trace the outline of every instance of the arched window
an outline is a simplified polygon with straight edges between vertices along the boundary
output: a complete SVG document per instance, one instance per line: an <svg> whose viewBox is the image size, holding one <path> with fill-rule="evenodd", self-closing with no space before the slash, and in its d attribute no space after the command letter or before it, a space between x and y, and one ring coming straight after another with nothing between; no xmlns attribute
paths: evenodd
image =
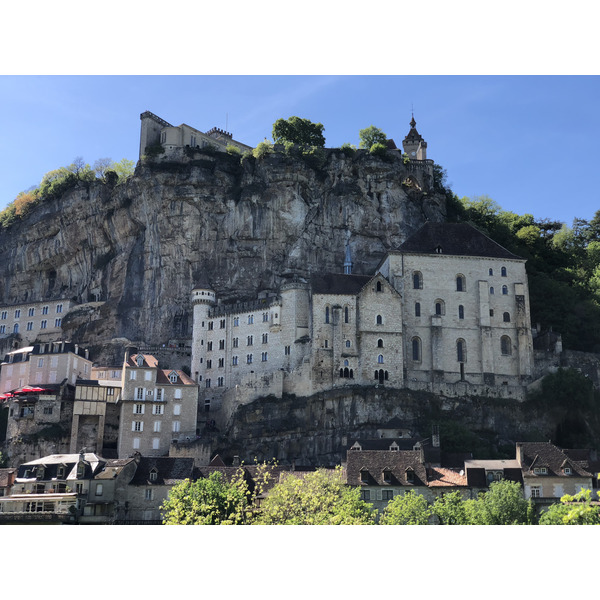
<svg viewBox="0 0 600 600"><path fill-rule="evenodd" d="M376 291L378 292L382 292L382 285L381 281L377 281L376 287Z"/></svg>
<svg viewBox="0 0 600 600"><path fill-rule="evenodd" d="M504 295L508 295L508 286L504 285L502 287L502 294Z"/></svg>
<svg viewBox="0 0 600 600"><path fill-rule="evenodd" d="M417 271L416 270L413 274L413 288L416 289L422 289L423 287L423 280L421 272Z"/></svg>
<svg viewBox="0 0 600 600"><path fill-rule="evenodd" d="M14 332L15 334L19 332L19 324L17 323L18 324L14 324L13 330L13 334Z"/></svg>
<svg viewBox="0 0 600 600"><path fill-rule="evenodd" d="M350 378L353 379L353 369L350 369Z"/></svg>
<svg viewBox="0 0 600 600"><path fill-rule="evenodd" d="M342 368L340 368L340 378L343 378L344 376L344 369Z"/></svg>
<svg viewBox="0 0 600 600"><path fill-rule="evenodd" d="M466 291L466 280L464 276L465 275L459 274L456 277L456 290L460 292L462 292Z"/></svg>
<svg viewBox="0 0 600 600"><path fill-rule="evenodd" d="M344 361L344 366L347 367L349 366L349 361L350 360L346 359Z"/></svg>
<svg viewBox="0 0 600 600"><path fill-rule="evenodd" d="M460 320L464 319L464 307L463 305L459 305L458 310L458 316Z"/></svg>
<svg viewBox="0 0 600 600"><path fill-rule="evenodd" d="M326 306L325 311L325 323L329 323L330 321L330 307L328 306Z"/></svg>
<svg viewBox="0 0 600 600"><path fill-rule="evenodd" d="M412 339L412 357L413 361L421 361L421 342L420 338L416 337Z"/></svg>
<svg viewBox="0 0 600 600"><path fill-rule="evenodd" d="M492 285L489 290L490 291L490 295L494 295L494 288Z"/></svg>
<svg viewBox="0 0 600 600"><path fill-rule="evenodd" d="M445 313L445 304L443 300L437 299L435 302L435 314L439 316L444 315Z"/></svg>
<svg viewBox="0 0 600 600"><path fill-rule="evenodd" d="M377 315L376 319L376 323L377 325L381 325L383 324L383 320L381 315Z"/></svg>
<svg viewBox="0 0 600 600"><path fill-rule="evenodd" d="M508 312L504 312L503 315L503 322L510 322L510 313Z"/></svg>
<svg viewBox="0 0 600 600"><path fill-rule="evenodd" d="M501 275L502 277L506 277L507 275L507 270L505 266L501 267Z"/></svg>
<svg viewBox="0 0 600 600"><path fill-rule="evenodd" d="M462 339L458 339L456 343L457 359L457 361L462 363L467 361L466 360L466 344L464 340Z"/></svg>
<svg viewBox="0 0 600 600"><path fill-rule="evenodd" d="M415 305L415 315L416 317L420 317L421 315L421 306L419 302L416 302Z"/></svg>
<svg viewBox="0 0 600 600"><path fill-rule="evenodd" d="M350 340L346 340L345 344L346 348L350 348L351 346L351 342Z"/></svg>
<svg viewBox="0 0 600 600"><path fill-rule="evenodd" d="M349 370L346 366L346 368L344 368L343 373L344 378L349 378Z"/></svg>
<svg viewBox="0 0 600 600"><path fill-rule="evenodd" d="M377 346L379 348L383 348L384 346L383 340L382 339L378 339Z"/></svg>
<svg viewBox="0 0 600 600"><path fill-rule="evenodd" d="M349 323L349 310L348 306L345 306L344 311L344 321L345 323Z"/></svg>
<svg viewBox="0 0 600 600"><path fill-rule="evenodd" d="M384 360L384 359L383 355L379 354L381 355L378 355L378 359L377 360L378 364L383 364Z"/></svg>
<svg viewBox="0 0 600 600"><path fill-rule="evenodd" d="M502 336L501 339L501 354L504 355L511 355L512 353L512 345L511 340L509 336Z"/></svg>
<svg viewBox="0 0 600 600"><path fill-rule="evenodd" d="M489 276L493 276L493 269L491 268L489 268Z"/></svg>

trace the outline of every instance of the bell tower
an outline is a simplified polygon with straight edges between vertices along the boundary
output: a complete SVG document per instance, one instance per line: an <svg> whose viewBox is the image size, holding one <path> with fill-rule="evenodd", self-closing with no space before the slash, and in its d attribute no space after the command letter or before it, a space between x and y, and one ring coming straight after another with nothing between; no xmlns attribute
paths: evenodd
<svg viewBox="0 0 600 600"><path fill-rule="evenodd" d="M411 129L403 141L403 151L413 160L426 160L427 158L426 152L427 144L420 134L418 132L416 128L416 123L413 113L410 124Z"/></svg>

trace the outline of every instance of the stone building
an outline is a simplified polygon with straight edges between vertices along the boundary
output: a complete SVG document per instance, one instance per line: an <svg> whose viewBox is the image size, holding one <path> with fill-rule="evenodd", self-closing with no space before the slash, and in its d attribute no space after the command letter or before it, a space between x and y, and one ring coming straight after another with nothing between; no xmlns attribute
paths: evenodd
<svg viewBox="0 0 600 600"><path fill-rule="evenodd" d="M141 122L140 145L139 158L146 154L146 147L160 144L167 155L186 146L192 148L203 148L210 146L220 151L224 151L228 145L235 146L242 151L252 150L252 147L234 140L231 133L215 127L205 133L185 124L174 126L149 111L145 111L140 116Z"/></svg>
<svg viewBox="0 0 600 600"><path fill-rule="evenodd" d="M226 421L236 407L260 396L290 394L306 396L332 388L351 385L382 385L394 388L420 389L450 396L476 394L523 398L528 384L532 381L533 350L525 260L513 255L469 224L427 223L395 251L388 252L373 275L353 275L350 243L346 247L344 273L316 274L307 279L291 278L275 293L264 292L255 302L219 304L215 291L205 281L192 291L194 318L192 350L192 377L201 387L201 398L206 410L222 407L221 419Z"/></svg>
<svg viewBox="0 0 600 600"><path fill-rule="evenodd" d="M155 357L139 353L133 354L128 350L125 355L122 372L119 437L118 442L118 457L123 458L133 455L136 451L144 456L160 456L169 454L170 444L195 438L197 425L198 399L198 386L182 371L159 368Z"/></svg>
<svg viewBox="0 0 600 600"><path fill-rule="evenodd" d="M61 337L62 329L62 320L64 316L75 303L69 299L60 299L51 301L34 302L0 306L0 339L11 335L20 337L21 343L26 345L38 341L51 341Z"/></svg>

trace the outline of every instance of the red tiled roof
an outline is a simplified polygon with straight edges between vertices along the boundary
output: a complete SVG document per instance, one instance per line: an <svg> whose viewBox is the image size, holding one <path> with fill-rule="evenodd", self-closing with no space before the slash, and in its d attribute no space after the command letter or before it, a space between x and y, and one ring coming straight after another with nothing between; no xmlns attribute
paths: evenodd
<svg viewBox="0 0 600 600"><path fill-rule="evenodd" d="M430 478L428 482L428 486L433 487L446 487L467 486L467 480L465 475L451 469L439 467L432 467L430 473Z"/></svg>

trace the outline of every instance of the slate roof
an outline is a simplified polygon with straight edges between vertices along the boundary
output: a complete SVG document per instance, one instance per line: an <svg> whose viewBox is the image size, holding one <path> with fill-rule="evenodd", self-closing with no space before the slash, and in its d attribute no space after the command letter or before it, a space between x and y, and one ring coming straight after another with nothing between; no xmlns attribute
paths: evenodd
<svg viewBox="0 0 600 600"><path fill-rule="evenodd" d="M486 471L502 471L504 480L517 482L523 485L522 471L518 462L516 459L502 459L480 460L465 460L464 464L468 486L482 488L488 487L489 483L486 475Z"/></svg>
<svg viewBox="0 0 600 600"><path fill-rule="evenodd" d="M263 467L256 465L229 466L214 464L214 458L209 466L194 467L193 480L208 478L213 472L218 472L222 474L224 479L229 482L236 476L241 468L244 474L244 479L248 482L250 490L254 489L255 483L260 471ZM289 469L284 467L269 465L267 468L272 476L264 486L264 491L266 492L279 482L282 473L289 471Z"/></svg>
<svg viewBox="0 0 600 600"><path fill-rule="evenodd" d="M437 223L427 222L414 234L401 245L398 251L404 253L427 254L439 254L459 256L472 256L523 260L522 258L510 252L503 247L469 224L463 223Z"/></svg>
<svg viewBox="0 0 600 600"><path fill-rule="evenodd" d="M584 468L580 462L572 459L564 452L560 448L549 442L521 442L517 444L517 456L519 456L519 448L522 448L522 454L521 467L524 476L539 477L545 477L549 476L560 477L570 477L574 476L585 477L590 477L593 475ZM546 474L536 474L533 470L537 467L546 467L548 471ZM569 467L573 470L571 475L566 475L563 470L564 467Z"/></svg>
<svg viewBox="0 0 600 600"><path fill-rule="evenodd" d="M427 473L425 467L421 462L421 451L374 451L352 451L347 453L347 484L355 485L404 486L408 487L427 486ZM406 475L407 469L412 469L414 476L413 482L407 481ZM369 479L364 483L361 479L361 470L367 470ZM389 482L384 480L384 471L388 472L390 476Z"/></svg>
<svg viewBox="0 0 600 600"><path fill-rule="evenodd" d="M166 457L140 457L136 471L130 483L132 485L174 485L188 478L192 478L193 474L194 458ZM150 472L156 468L157 476L156 480L150 480Z"/></svg>
<svg viewBox="0 0 600 600"><path fill-rule="evenodd" d="M371 280L373 276L352 275L333 273L311 275L310 283L313 293L337 295L357 295L367 283Z"/></svg>

